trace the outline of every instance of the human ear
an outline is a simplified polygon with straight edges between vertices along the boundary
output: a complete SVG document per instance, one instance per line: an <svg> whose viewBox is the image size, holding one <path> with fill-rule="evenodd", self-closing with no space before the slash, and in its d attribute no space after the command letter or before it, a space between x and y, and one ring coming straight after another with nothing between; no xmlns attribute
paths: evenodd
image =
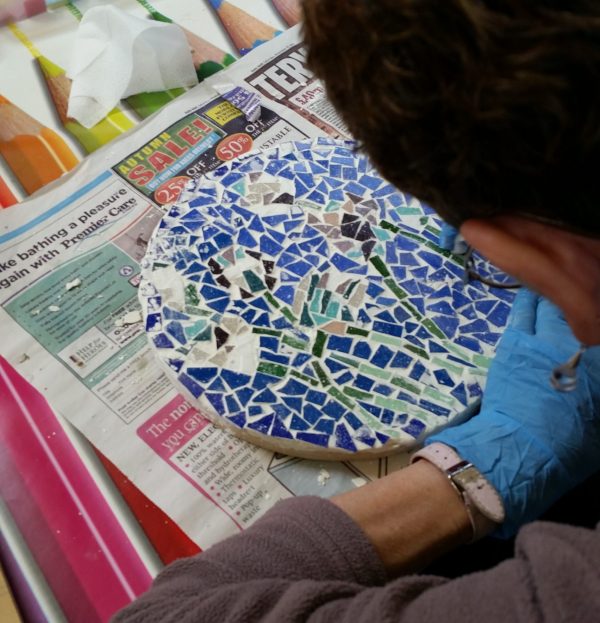
<svg viewBox="0 0 600 623"><path fill-rule="evenodd" d="M567 321L578 339L586 345L600 344L600 241L517 216L508 215L484 219L473 219L465 222L460 230L466 241L500 268L540 294L554 302L563 312Z"/></svg>

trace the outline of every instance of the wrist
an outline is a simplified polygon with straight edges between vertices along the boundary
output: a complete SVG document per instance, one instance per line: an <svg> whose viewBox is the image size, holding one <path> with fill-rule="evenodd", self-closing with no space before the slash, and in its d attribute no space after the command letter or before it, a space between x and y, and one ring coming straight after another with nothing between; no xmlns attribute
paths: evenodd
<svg viewBox="0 0 600 623"><path fill-rule="evenodd" d="M388 572L395 574L418 571L441 555L470 540L472 533L471 525L463 500L443 473L435 466L425 461L420 461L370 484L335 497L331 501L344 511L358 524L374 546Z"/></svg>

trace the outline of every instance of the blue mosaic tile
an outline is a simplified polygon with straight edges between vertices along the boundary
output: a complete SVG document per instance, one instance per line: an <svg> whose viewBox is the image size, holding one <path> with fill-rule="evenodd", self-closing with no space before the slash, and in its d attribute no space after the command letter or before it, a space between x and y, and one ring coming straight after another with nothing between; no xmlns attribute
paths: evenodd
<svg viewBox="0 0 600 623"><path fill-rule="evenodd" d="M140 292L146 331L157 356L163 360L176 385L209 417L246 431L266 446L274 438L285 441L290 452L369 455L399 448L410 448L428 434L444 426L481 395L489 362L507 320L514 293L475 282L464 285L461 259L436 247L441 222L430 208L384 181L364 156L355 153L351 143L322 139L312 142L288 144L228 162L189 187L164 216L148 246ZM498 281L509 278L478 257L478 272Z"/></svg>

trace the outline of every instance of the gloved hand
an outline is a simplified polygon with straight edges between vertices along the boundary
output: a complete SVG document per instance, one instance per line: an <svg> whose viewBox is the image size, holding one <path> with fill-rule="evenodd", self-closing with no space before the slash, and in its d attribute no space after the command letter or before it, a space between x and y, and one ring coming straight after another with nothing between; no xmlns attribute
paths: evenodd
<svg viewBox="0 0 600 623"><path fill-rule="evenodd" d="M443 221L438 241L438 246L445 250L460 254L465 253L467 248L466 244L460 235L457 229Z"/></svg>
<svg viewBox="0 0 600 623"><path fill-rule="evenodd" d="M500 341L488 377L480 414L463 424L444 430L428 439L426 443L440 442L454 448L462 458L471 462L495 487L505 503L506 521L494 534L501 537L511 536L523 524L536 518L565 493L600 469L600 347L589 348L584 354L577 369L577 388L569 393L556 391L549 382L552 369L568 360L578 350L579 344L556 306L523 288L516 297L509 325Z"/></svg>

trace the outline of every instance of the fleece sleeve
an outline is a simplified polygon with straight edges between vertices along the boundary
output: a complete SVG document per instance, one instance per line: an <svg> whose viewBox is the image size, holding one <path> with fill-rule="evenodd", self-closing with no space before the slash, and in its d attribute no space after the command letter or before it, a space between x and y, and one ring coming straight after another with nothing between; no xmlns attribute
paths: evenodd
<svg viewBox="0 0 600 623"><path fill-rule="evenodd" d="M115 616L114 623L194 622L249 623L256 621L268 623L304 622L369 623L378 622L415 623L430 622L459 623L522 623L576 621L580 623L596 621L600 607L600 532L540 522L523 529L517 539L515 557L490 570L451 580L432 576L412 575L388 581L383 566L372 546L360 529L346 514L330 502L313 496L282 501L252 527L196 556L173 563L160 574L149 591Z"/></svg>

